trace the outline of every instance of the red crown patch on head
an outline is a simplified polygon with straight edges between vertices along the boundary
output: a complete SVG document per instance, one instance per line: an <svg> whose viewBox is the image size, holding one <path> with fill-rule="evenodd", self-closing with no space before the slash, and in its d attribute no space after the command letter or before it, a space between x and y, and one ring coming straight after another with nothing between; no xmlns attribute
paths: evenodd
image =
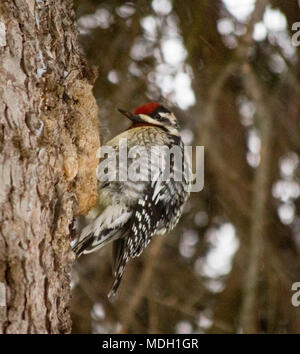
<svg viewBox="0 0 300 354"><path fill-rule="evenodd" d="M148 114L148 115L152 113L157 107L161 106L162 105L156 102L151 102L146 104L145 104L137 108L134 112L134 114Z"/></svg>

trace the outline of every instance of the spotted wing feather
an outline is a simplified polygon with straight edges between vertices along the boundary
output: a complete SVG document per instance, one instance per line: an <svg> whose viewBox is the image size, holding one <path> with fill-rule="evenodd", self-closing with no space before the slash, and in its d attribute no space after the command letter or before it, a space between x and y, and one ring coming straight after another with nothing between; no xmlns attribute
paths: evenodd
<svg viewBox="0 0 300 354"><path fill-rule="evenodd" d="M131 219L131 223L129 230L124 239L119 239L115 241L113 245L114 251L114 263L113 267L114 281L109 296L113 296L117 291L123 275L125 266L130 258L138 257L147 246L149 243L153 235L157 234L157 228L164 217L162 206L162 202L155 205L155 200L152 199L153 195L153 188L148 188L144 198L139 200L138 201Z"/></svg>

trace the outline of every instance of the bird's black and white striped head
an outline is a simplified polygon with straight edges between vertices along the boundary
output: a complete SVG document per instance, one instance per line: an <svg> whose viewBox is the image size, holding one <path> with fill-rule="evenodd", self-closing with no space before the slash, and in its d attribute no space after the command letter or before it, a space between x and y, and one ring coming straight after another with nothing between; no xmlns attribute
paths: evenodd
<svg viewBox="0 0 300 354"><path fill-rule="evenodd" d="M176 116L166 108L160 104L156 102L151 102L138 107L133 113L120 109L118 110L133 122L133 125L129 128L133 128L139 126L146 126L148 125L153 126L157 126L163 129L167 132L173 135L180 136L178 131L179 127L177 121Z"/></svg>

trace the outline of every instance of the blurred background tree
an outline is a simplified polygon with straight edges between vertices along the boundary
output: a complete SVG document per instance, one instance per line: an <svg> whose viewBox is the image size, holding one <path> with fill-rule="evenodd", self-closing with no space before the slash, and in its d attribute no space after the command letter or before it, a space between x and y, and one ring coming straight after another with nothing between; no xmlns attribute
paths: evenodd
<svg viewBox="0 0 300 354"><path fill-rule="evenodd" d="M182 136L186 144L205 146L205 185L201 192L192 194L180 223L168 237L156 237L142 256L128 264L117 299L112 303L107 300L107 293L112 282L111 269L111 251L109 247L88 256L81 257L74 269L72 311L73 333L300 333L300 309L291 304L293 282L300 281L299 155L300 151L300 73L299 46L292 40L294 23L300 20L300 5L298 0L214 0L152 0L125 1L117 0L75 0L82 48L91 64L100 68L94 92L100 108L102 143L126 128L129 124L117 111L118 107L130 110L148 101L160 101L176 113L180 120Z"/></svg>

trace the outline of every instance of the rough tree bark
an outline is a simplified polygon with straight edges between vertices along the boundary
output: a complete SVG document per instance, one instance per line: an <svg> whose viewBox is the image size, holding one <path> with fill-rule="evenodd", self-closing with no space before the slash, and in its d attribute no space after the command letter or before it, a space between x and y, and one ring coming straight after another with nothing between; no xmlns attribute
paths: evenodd
<svg viewBox="0 0 300 354"><path fill-rule="evenodd" d="M92 93L92 84L96 75L87 65L78 48L74 13L71 0L1 0L0 5L0 333L68 333L72 328L68 309L70 296L70 272L74 258L70 246L72 221L77 214L86 212L96 200L96 152L100 145L97 106Z"/></svg>

